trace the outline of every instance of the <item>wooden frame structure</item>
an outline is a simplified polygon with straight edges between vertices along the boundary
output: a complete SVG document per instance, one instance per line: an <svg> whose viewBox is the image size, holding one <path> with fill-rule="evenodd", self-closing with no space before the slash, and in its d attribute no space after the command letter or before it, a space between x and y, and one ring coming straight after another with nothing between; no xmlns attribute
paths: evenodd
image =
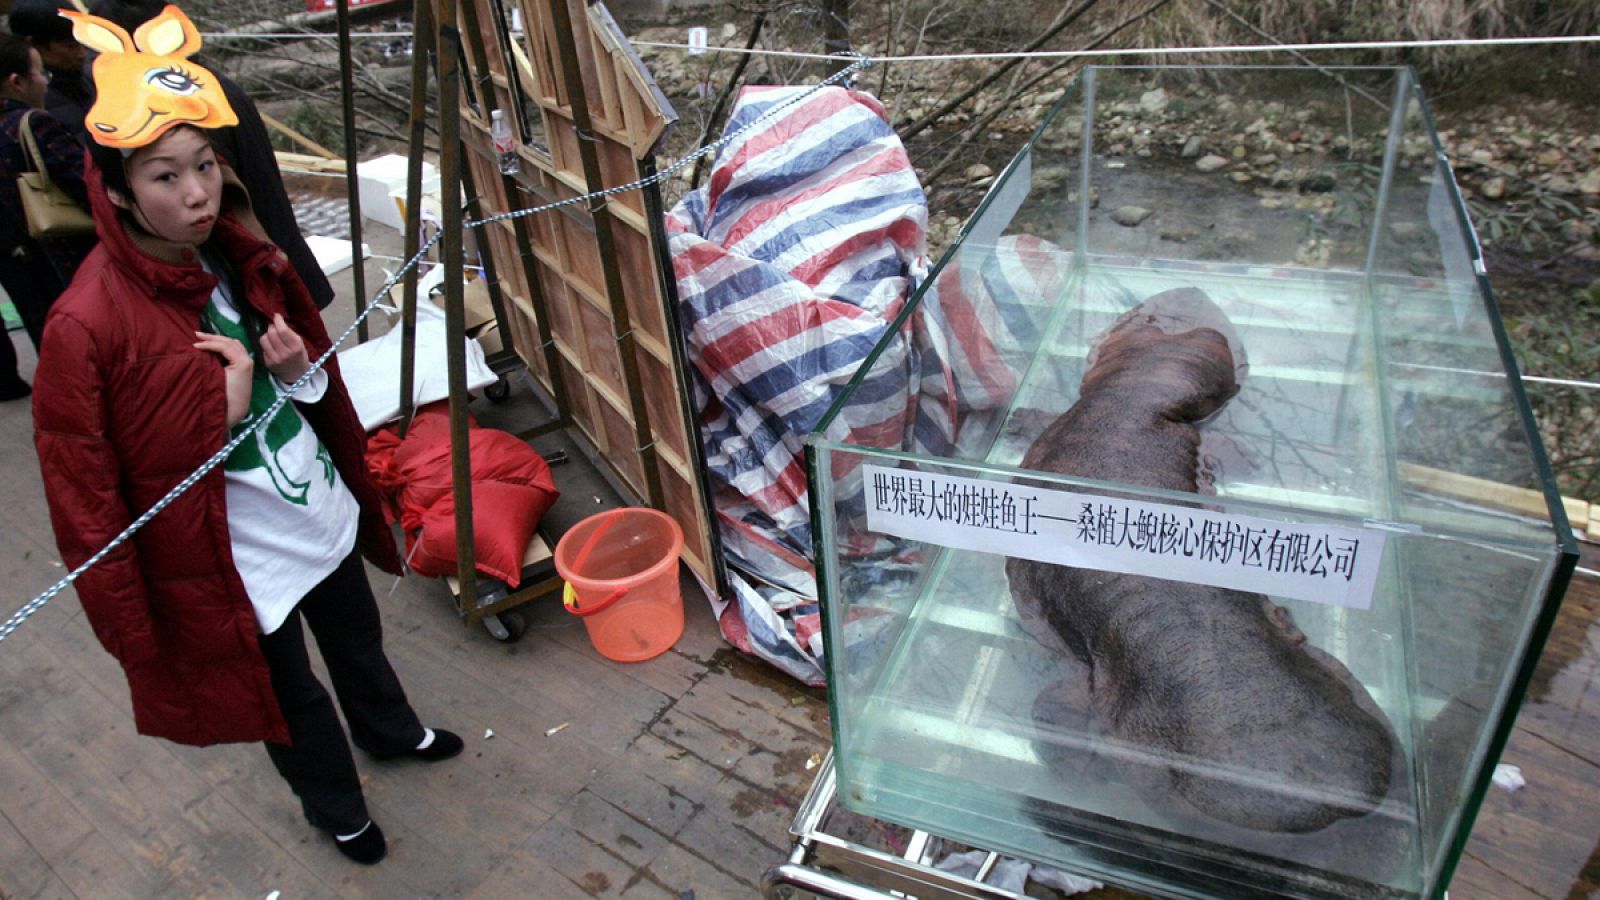
<svg viewBox="0 0 1600 900"><path fill-rule="evenodd" d="M602 4L580 0L416 0L406 217L406 258L419 250L423 142L430 68L438 86L442 238L449 359L460 613L471 623L521 602L517 596L478 606L460 598L476 598L467 440L462 282L464 220L495 219L472 230L505 349L488 360L498 373L525 368L558 417L533 433L564 428L593 458L628 500L664 510L680 524L685 536L683 558L702 583L725 593L721 548L708 495L698 423L688 402L689 384L658 190L653 183L531 216L494 219L503 214L634 184L654 174L653 156L676 116ZM417 283L415 269L404 280L402 420L409 423ZM499 110L518 136L519 173L503 174L489 131L492 111ZM465 203L449 202L458 184Z"/></svg>

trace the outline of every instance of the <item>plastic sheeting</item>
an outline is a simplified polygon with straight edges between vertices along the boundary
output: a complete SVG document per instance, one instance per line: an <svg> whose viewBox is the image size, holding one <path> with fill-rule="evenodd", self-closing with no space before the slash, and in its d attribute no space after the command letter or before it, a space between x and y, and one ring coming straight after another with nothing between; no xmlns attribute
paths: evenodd
<svg viewBox="0 0 1600 900"><path fill-rule="evenodd" d="M842 88L826 88L745 133L719 151L707 185L685 197L668 216L668 232L712 489L736 590L718 616L728 640L809 684L824 681L802 444L887 332L926 273L926 200L908 156L875 98ZM1008 328L994 308L993 287L952 276L920 304L885 348L833 438L944 456L954 447L963 417L1008 401L1016 378L994 349L995 328ZM1026 258L1011 238L994 256L1006 289L1047 290L1056 275ZM737 132L805 88L746 88L729 119L728 133ZM888 552L883 548L860 547L849 552Z"/></svg>

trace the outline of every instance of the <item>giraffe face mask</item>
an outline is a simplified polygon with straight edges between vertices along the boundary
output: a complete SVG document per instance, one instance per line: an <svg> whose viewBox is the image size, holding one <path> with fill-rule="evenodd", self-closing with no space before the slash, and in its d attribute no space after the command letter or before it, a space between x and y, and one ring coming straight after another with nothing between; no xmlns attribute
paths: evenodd
<svg viewBox="0 0 1600 900"><path fill-rule="evenodd" d="M98 98L86 117L86 130L98 144L127 151L147 145L180 123L210 128L236 124L238 120L213 73L188 59L203 44L197 28L177 6L168 5L161 13L138 28L131 37L119 26L104 18L64 9L61 14L72 21L74 38L98 54L91 67Z"/></svg>

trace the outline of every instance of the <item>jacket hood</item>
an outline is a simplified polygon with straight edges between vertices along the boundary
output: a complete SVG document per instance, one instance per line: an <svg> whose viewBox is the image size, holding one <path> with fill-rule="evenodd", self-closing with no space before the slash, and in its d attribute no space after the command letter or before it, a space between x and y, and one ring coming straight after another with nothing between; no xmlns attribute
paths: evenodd
<svg viewBox="0 0 1600 900"><path fill-rule="evenodd" d="M218 280L199 266L201 244L178 242L152 235L135 224L131 216L111 201L101 171L90 154L85 154L85 182L100 244L122 273L146 285L151 296L163 297L181 305L202 308L216 286ZM225 257L243 262L256 253L271 252L273 248L255 217L247 191L233 171L221 158L217 159L222 175L222 200L217 222L206 244L217 244Z"/></svg>

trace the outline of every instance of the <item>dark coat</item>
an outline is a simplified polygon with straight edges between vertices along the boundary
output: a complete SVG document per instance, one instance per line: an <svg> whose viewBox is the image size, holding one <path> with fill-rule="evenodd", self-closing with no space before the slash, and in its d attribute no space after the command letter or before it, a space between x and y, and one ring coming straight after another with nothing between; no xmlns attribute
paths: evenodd
<svg viewBox="0 0 1600 900"><path fill-rule="evenodd" d="M22 289L25 295L12 297L36 341L46 312L95 242L90 235L39 242L29 236L16 183L18 175L34 168L24 151L20 133L24 115L27 119L49 178L84 209L90 208L83 176L84 149L67 128L49 113L13 99L0 99L0 266L15 266L17 278L7 279L7 287ZM42 266L28 265L29 260L46 261L57 277L46 277Z"/></svg>
<svg viewBox="0 0 1600 900"><path fill-rule="evenodd" d="M334 291L301 232L279 168L266 126L254 103L239 85L227 76L212 70L240 122L236 125L213 130L211 134L215 148L235 171L251 198L255 215L270 240L283 250L306 286L317 308L325 308L333 299Z"/></svg>
<svg viewBox="0 0 1600 900"><path fill-rule="evenodd" d="M198 266L197 247L155 239L129 225L107 198L93 166L87 179L100 241L50 313L34 389L35 441L58 547L69 568L83 563L217 451L226 441L224 374L217 357L191 346L216 279ZM125 669L138 731L188 744L289 739L258 642L258 622L232 558L223 469L218 466L201 479L124 544L76 580L76 588L96 637ZM238 272L234 300L266 318L281 312L315 358L331 345L313 301L280 250L265 238L236 179L226 169L223 211L207 245ZM364 467L364 435L333 361L324 399L300 407L362 508L358 545L368 559L391 572L400 572L400 560Z"/></svg>
<svg viewBox="0 0 1600 900"><path fill-rule="evenodd" d="M94 101L91 79L86 69L70 70L47 67L51 77L45 100L45 109L67 129L75 139L84 144L88 141L84 120Z"/></svg>

